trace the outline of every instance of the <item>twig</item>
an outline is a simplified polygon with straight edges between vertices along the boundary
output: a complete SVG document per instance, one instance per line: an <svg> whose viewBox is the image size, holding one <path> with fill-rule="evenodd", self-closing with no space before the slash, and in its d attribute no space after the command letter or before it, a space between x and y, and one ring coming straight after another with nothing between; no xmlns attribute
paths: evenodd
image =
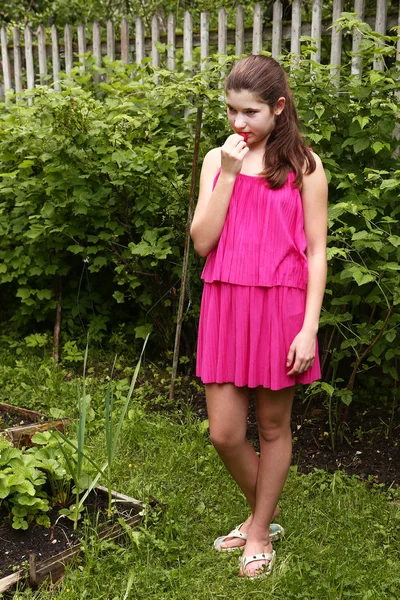
<svg viewBox="0 0 400 600"><path fill-rule="evenodd" d="M180 341L183 317L183 308L187 284L190 243L190 229L192 218L196 185L196 180L198 164L200 136L202 121L202 107L197 107L197 113L194 146L192 168L191 183L187 222L186 227L185 244L182 271L182 280L179 301L174 352L170 388L170 400L174 399L174 386L177 373L179 354Z"/></svg>

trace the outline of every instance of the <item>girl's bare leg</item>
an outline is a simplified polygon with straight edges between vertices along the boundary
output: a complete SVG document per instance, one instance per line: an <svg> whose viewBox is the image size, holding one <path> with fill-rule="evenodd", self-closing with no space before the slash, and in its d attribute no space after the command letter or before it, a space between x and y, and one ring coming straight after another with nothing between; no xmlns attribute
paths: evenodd
<svg viewBox="0 0 400 600"><path fill-rule="evenodd" d="M207 384L205 387L211 440L219 454L228 471L242 490L253 513L255 508L256 500L256 490L259 467L259 458L254 449L246 438L248 408L249 404L249 391L247 387L238 387L232 384ZM244 545L245 542L232 537L220 545L224 547ZM252 513L242 526L241 531L246 534L252 521ZM275 506L271 516L276 516L279 512L279 508Z"/></svg>
<svg viewBox="0 0 400 600"><path fill-rule="evenodd" d="M256 488L256 501L252 519L248 531L248 536L243 555L248 556L271 552L272 548L268 534L274 511L286 480L291 461L292 447L292 439L290 425L291 410L294 396L294 386L277 391L273 391L260 387L256 389L257 420L259 429L260 445L260 460ZM266 565L266 561L255 561L248 565L245 575L254 575L256 571Z"/></svg>

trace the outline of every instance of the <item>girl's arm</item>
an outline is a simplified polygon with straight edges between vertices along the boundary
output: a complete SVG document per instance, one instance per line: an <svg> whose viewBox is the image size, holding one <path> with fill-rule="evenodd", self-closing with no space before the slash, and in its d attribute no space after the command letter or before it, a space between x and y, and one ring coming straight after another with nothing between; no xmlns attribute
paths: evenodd
<svg viewBox="0 0 400 600"><path fill-rule="evenodd" d="M249 149L240 135L234 134L227 139L223 147L211 150L206 156L204 160L200 178L200 185L199 196L191 227L191 235L196 252L201 256L205 257L214 249L218 242L224 225L236 177L240 171L244 157ZM214 178L221 165L221 172L214 189L212 189Z"/></svg>
<svg viewBox="0 0 400 600"><path fill-rule="evenodd" d="M302 199L304 218L304 226L307 242L308 277L305 315L302 329L292 342L287 359L287 366L293 365L288 375L292 375L304 372L311 366L315 356L315 340L318 329L319 320L326 282L327 269L326 252L327 222L327 208L328 188L326 178L320 158L313 153L317 166L314 172L303 177Z"/></svg>

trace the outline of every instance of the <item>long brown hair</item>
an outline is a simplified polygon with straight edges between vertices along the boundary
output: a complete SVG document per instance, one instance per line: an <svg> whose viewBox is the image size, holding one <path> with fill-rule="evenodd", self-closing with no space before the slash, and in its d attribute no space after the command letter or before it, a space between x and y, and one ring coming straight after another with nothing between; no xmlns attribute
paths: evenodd
<svg viewBox="0 0 400 600"><path fill-rule="evenodd" d="M270 188L277 189L284 185L291 170L295 172L294 184L301 190L304 170L306 174L313 172L316 168L316 162L310 150L306 145L300 133L298 117L291 92L288 84L286 74L277 61L272 58L261 55L251 55L236 62L225 83L225 92L232 90L238 92L245 90L252 93L273 110L279 98L284 97L286 101L283 111L275 117L275 126L267 141L264 157L264 169L262 174L266 177Z"/></svg>

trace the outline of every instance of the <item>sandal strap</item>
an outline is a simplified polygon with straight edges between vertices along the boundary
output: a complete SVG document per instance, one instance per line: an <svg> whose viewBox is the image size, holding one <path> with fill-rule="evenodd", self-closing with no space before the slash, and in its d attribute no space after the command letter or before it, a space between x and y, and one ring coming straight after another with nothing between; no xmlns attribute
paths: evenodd
<svg viewBox="0 0 400 600"><path fill-rule="evenodd" d="M275 554L275 550L270 553L262 553L250 556L244 556L240 557L241 566L244 571L248 565L252 562L265 560L271 562L274 558Z"/></svg>
<svg viewBox="0 0 400 600"><path fill-rule="evenodd" d="M247 540L247 534L240 531L240 529L244 523L242 523L239 525L234 529L226 536L224 537L229 538L233 537L245 540Z"/></svg>

